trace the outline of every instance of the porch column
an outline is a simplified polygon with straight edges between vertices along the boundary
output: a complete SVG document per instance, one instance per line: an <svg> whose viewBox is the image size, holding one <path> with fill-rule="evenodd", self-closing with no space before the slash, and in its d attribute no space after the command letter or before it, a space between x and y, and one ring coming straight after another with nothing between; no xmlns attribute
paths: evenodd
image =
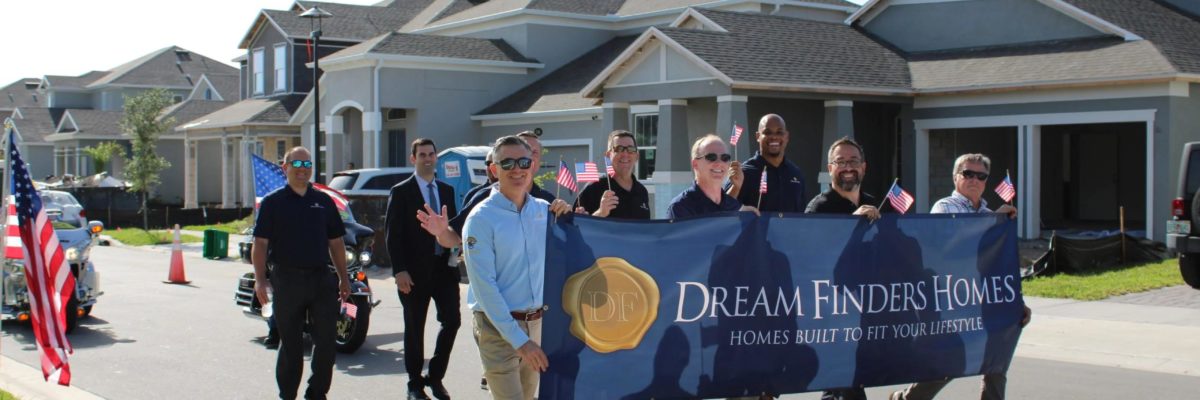
<svg viewBox="0 0 1200 400"><path fill-rule="evenodd" d="M630 130L630 119L629 104L620 102L607 102L602 105L602 124L600 132L593 136L593 142L600 145L594 147L596 152L592 157L593 160L602 161L608 145L607 140L609 134L616 130Z"/></svg>
<svg viewBox="0 0 1200 400"><path fill-rule="evenodd" d="M750 144L756 141L755 134L757 130L757 123L750 123L747 108L748 97L736 95L717 96L717 115L716 134L727 141L732 137L733 128L735 124L745 128L735 149L730 149L731 155L737 155L739 161L750 158L757 146Z"/></svg>
<svg viewBox="0 0 1200 400"><path fill-rule="evenodd" d="M382 127L381 113L377 112L362 112L363 147L362 164L359 168L377 168L382 167L379 160L380 150L380 134Z"/></svg>
<svg viewBox="0 0 1200 400"><path fill-rule="evenodd" d="M257 148L260 141L248 138L245 138L240 142L239 151L238 169L240 177L240 192L238 197L242 207L252 207L255 201L255 196L253 170L250 160L251 154L257 154L261 155Z"/></svg>
<svg viewBox="0 0 1200 400"><path fill-rule="evenodd" d="M820 150L822 155L822 166L828 165L828 148L837 140L844 136L854 138L853 111L853 102L842 100L830 100L824 102L825 110L823 128L823 145ZM827 170L824 167L818 176L818 180L822 188L832 182Z"/></svg>
<svg viewBox="0 0 1200 400"><path fill-rule="evenodd" d="M221 184L222 190L221 200L222 198L221 208L231 208L235 207L237 183L234 162L234 152L232 139L223 136L220 141L222 174L222 180Z"/></svg>
<svg viewBox="0 0 1200 400"><path fill-rule="evenodd" d="M334 172L341 170L344 166L345 158L343 153L345 145L344 125L343 118L339 115L331 115L325 118L325 125L323 126L326 136L323 141L325 149L323 159L325 170L324 172L325 176L324 182L327 183L332 179Z"/></svg>
<svg viewBox="0 0 1200 400"><path fill-rule="evenodd" d="M657 131L657 147L654 173L651 179L656 188L654 217L664 218L671 199L677 194L693 183L694 176L691 170L690 139L687 127L687 101L682 99L663 99L658 101L659 111Z"/></svg>
<svg viewBox="0 0 1200 400"><path fill-rule="evenodd" d="M913 155L912 162L914 165L915 177L914 192L916 212L927 212L931 207L930 195L929 172L929 141L930 129L922 127L920 123L917 122L915 132L915 144L913 148Z"/></svg>
<svg viewBox="0 0 1200 400"><path fill-rule="evenodd" d="M196 141L185 139L184 146L185 157L184 162L185 175L184 194L184 208L190 209L198 207L198 184L197 161L197 150L198 146Z"/></svg>
<svg viewBox="0 0 1200 400"><path fill-rule="evenodd" d="M1018 127L1018 157L1016 181L1017 198L1014 199L1014 204L1018 209L1018 236L1025 239L1041 237L1040 217L1041 197L1040 193L1041 139L1041 125L1024 125ZM990 171L994 175L998 175L1002 171Z"/></svg>

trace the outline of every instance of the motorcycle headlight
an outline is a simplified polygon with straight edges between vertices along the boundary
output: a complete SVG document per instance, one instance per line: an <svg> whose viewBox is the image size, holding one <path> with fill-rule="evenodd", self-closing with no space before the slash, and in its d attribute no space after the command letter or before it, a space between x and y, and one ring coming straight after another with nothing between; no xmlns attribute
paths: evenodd
<svg viewBox="0 0 1200 400"><path fill-rule="evenodd" d="M345 253L346 261L347 265L354 264L356 259L357 255L356 251L352 248L347 245Z"/></svg>
<svg viewBox="0 0 1200 400"><path fill-rule="evenodd" d="M66 258L69 263L78 263L82 258L82 254L78 248L73 247L66 249L65 254Z"/></svg>
<svg viewBox="0 0 1200 400"><path fill-rule="evenodd" d="M370 251L364 251L360 253L359 258L362 264L365 265L370 265L372 256Z"/></svg>

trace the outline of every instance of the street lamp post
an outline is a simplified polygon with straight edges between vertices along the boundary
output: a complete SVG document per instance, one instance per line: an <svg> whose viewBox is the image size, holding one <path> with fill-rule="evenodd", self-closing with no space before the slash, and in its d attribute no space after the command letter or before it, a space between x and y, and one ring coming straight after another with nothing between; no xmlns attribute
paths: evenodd
<svg viewBox="0 0 1200 400"><path fill-rule="evenodd" d="M310 19L311 35L313 42L313 72L312 76L313 82L313 116L314 120L313 124L314 140L313 159L315 172L313 176L317 183L324 183L322 164L322 137L320 129L320 107L319 62L319 54L321 31L321 22L323 18L329 17L333 14L314 6L300 14L300 17Z"/></svg>

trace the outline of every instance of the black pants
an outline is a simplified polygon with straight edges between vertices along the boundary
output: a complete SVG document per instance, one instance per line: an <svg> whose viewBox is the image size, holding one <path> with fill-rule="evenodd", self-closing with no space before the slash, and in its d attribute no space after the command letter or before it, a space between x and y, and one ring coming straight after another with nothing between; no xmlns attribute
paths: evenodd
<svg viewBox="0 0 1200 400"><path fill-rule="evenodd" d="M399 297L403 306L405 365L409 380L408 384L410 389L419 389L428 382L439 382L444 378L457 331L461 324L458 269L441 264L432 267L431 282L416 282L409 294L399 293ZM437 321L442 325L437 336L433 356L430 360L428 377L421 377L424 361L424 329L427 318L429 304L431 300L435 303Z"/></svg>
<svg viewBox="0 0 1200 400"><path fill-rule="evenodd" d="M852 388L846 388L830 389L823 392L821 399L824 400L865 400L867 399L865 391L862 387L856 387Z"/></svg>
<svg viewBox="0 0 1200 400"><path fill-rule="evenodd" d="M309 331L314 345L311 362L312 372L305 395L305 399L325 399L331 383L332 370L335 358L335 339L338 314L338 277L326 268L304 271L277 266L272 272L271 281L274 288L274 315L280 339L280 345L277 356L276 375L280 398L287 400L296 398L303 371L303 336L306 320L310 322Z"/></svg>

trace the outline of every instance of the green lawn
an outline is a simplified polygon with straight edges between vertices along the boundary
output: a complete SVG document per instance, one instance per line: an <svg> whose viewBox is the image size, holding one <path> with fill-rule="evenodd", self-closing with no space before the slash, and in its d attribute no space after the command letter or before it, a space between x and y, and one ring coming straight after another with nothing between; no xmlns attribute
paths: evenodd
<svg viewBox="0 0 1200 400"><path fill-rule="evenodd" d="M2 389L0 389L0 400L20 400L19 398L6 391Z"/></svg>
<svg viewBox="0 0 1200 400"><path fill-rule="evenodd" d="M1082 274L1059 274L1051 276L1033 278L1022 282L1023 294L1030 296L1084 300L1098 300L1120 295L1146 291L1159 288L1183 284L1178 265L1177 259L1169 259L1161 262L1103 270Z"/></svg>
<svg viewBox="0 0 1200 400"><path fill-rule="evenodd" d="M123 229L106 230L105 233L114 239L126 245L138 246L158 244L168 244L173 243L173 233L165 230L153 230L148 232L138 228L121 228ZM184 243L192 243L201 242L202 238L193 235L181 234L181 241Z"/></svg>
<svg viewBox="0 0 1200 400"><path fill-rule="evenodd" d="M183 230L202 231L209 229L214 229L233 234L240 234L253 223L252 216L249 216L240 220L220 224L202 225L191 225L182 227Z"/></svg>

